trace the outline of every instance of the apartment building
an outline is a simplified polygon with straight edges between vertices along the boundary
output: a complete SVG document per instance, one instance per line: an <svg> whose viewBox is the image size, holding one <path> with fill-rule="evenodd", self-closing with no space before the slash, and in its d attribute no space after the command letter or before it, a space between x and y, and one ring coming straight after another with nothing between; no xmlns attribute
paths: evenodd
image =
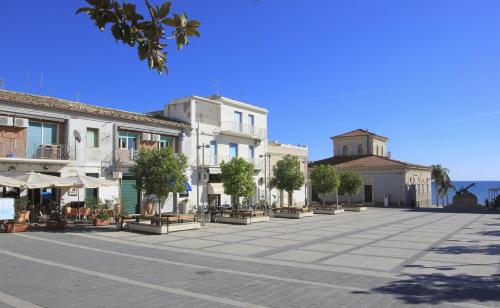
<svg viewBox="0 0 500 308"><path fill-rule="evenodd" d="M256 204L264 200L265 191L264 174L264 161L267 150L267 110L263 108L220 96L212 96L207 98L198 96L192 96L174 100L165 106L162 113L165 117L188 123L193 129L182 145L182 152L190 154L188 175L193 191L185 200L188 207L201 206L231 204L231 197L224 194L220 176L220 164L224 161L228 161L235 157L240 157L252 163L254 167L255 194L250 198L249 203Z"/></svg>
<svg viewBox="0 0 500 308"><path fill-rule="evenodd" d="M130 213L139 213L143 195L135 187L135 180L128 171L140 147L151 148L172 147L177 152L181 152L185 138L190 132L190 124L149 115L106 108L49 97L0 90L0 174L11 176L33 171L58 176L86 175L117 181L117 187L94 189L66 190L52 189L34 191L35 198L50 198L57 201L61 197L65 203L84 199L92 196L102 200L119 198L124 208ZM164 211L173 210L177 197L173 194L164 206ZM33 196L30 191L27 196Z"/></svg>

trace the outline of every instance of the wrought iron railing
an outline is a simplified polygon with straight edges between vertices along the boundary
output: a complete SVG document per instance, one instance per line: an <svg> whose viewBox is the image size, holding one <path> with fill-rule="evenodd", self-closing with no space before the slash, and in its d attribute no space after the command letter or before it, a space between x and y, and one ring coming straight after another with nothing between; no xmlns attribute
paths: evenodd
<svg viewBox="0 0 500 308"><path fill-rule="evenodd" d="M9 158L36 159L61 160L70 160L74 159L74 153L71 152L69 145L63 144L36 144L32 145L19 142L17 140L13 140L9 142L0 142L0 157Z"/></svg>

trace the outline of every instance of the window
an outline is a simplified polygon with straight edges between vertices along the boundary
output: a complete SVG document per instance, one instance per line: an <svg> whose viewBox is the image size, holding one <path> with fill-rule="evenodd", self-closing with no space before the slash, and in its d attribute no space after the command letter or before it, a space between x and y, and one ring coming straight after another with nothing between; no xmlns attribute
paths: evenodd
<svg viewBox="0 0 500 308"><path fill-rule="evenodd" d="M347 156L349 155L348 146L346 145L344 145L342 149L342 154L343 156Z"/></svg>
<svg viewBox="0 0 500 308"><path fill-rule="evenodd" d="M242 114L243 113L235 111L237 112L234 112L234 118L235 130L240 131L242 130Z"/></svg>
<svg viewBox="0 0 500 308"><path fill-rule="evenodd" d="M255 160L254 159L254 147L253 145L249 145L248 148L248 159L251 161Z"/></svg>
<svg viewBox="0 0 500 308"><path fill-rule="evenodd" d="M137 146L138 134L134 133L124 132L119 132L119 148L123 149L136 150L137 150Z"/></svg>
<svg viewBox="0 0 500 308"><path fill-rule="evenodd" d="M229 146L229 157L230 159L238 157L238 145L233 143L230 143Z"/></svg>
<svg viewBox="0 0 500 308"><path fill-rule="evenodd" d="M380 154L381 156L385 156L384 149L383 145L381 148L381 153Z"/></svg>
<svg viewBox="0 0 500 308"><path fill-rule="evenodd" d="M94 128L87 128L86 137L86 141L88 149L89 148L98 148L99 146L99 130Z"/></svg>
<svg viewBox="0 0 500 308"><path fill-rule="evenodd" d="M254 115L249 114L248 117L248 124L250 131L251 134L255 133L254 132Z"/></svg>
<svg viewBox="0 0 500 308"><path fill-rule="evenodd" d="M217 163L217 142L215 141L210 141L210 156L209 160L211 165L216 165Z"/></svg>
<svg viewBox="0 0 500 308"><path fill-rule="evenodd" d="M173 139L172 137L160 136L160 140L158 144L158 145L160 149L163 148L172 147L173 143Z"/></svg>
<svg viewBox="0 0 500 308"><path fill-rule="evenodd" d="M362 145L358 145L357 150L357 154L358 156L362 156L363 154L363 149Z"/></svg>
<svg viewBox="0 0 500 308"><path fill-rule="evenodd" d="M40 149L42 145L56 145L58 142L58 124L53 123L39 122L29 121L28 133L27 138L27 151L28 157L34 157Z"/></svg>

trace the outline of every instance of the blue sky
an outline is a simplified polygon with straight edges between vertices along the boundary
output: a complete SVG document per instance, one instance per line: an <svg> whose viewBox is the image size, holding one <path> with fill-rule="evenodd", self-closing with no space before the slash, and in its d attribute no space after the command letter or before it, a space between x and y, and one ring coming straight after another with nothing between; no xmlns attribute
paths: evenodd
<svg viewBox="0 0 500 308"><path fill-rule="evenodd" d="M159 76L137 60L136 50L115 43L109 32L100 33L85 15L74 15L75 10L85 1L33 1L4 1L0 6L0 27L2 31L0 58L0 78L5 79L5 89L73 99L79 93L80 101L134 111L154 111L174 98L196 94L206 96L214 93L213 80L217 80L222 95L269 108L269 138L292 144L308 144L311 160L332 156L331 136L357 128L367 129L389 137L389 148L393 158L424 164L440 163L449 168L454 180L500 180L500 0L435 0L421 1L355 0L333 1L247 0L173 1L172 11L184 11L201 22L202 37L180 52L169 48L169 76ZM136 1L142 9L144 2ZM39 87L41 74L44 83Z"/></svg>

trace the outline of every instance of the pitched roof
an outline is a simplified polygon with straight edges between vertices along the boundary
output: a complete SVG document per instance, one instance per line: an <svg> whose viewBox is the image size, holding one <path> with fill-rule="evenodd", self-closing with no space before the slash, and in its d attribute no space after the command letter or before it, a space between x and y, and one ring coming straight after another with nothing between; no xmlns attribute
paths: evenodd
<svg viewBox="0 0 500 308"><path fill-rule="evenodd" d="M374 133L367 130L359 129L357 129L352 131L338 135L331 137L332 139L335 138L353 137L364 136L368 135L374 137L375 137L386 140L388 139L387 137L378 135Z"/></svg>
<svg viewBox="0 0 500 308"><path fill-rule="evenodd" d="M311 166L325 164L330 165L334 165L340 168L359 168L382 167L400 167L423 168L430 169L431 167L422 165L414 164L392 159L386 157L382 157L374 155L367 155L363 156L336 156L311 163Z"/></svg>
<svg viewBox="0 0 500 308"><path fill-rule="evenodd" d="M157 125L161 125L179 128L185 128L189 127L189 124L183 122L152 116L145 114L119 110L71 101L50 97L10 91L0 90L0 100L21 104L60 110L89 114L96 116L102 116Z"/></svg>

